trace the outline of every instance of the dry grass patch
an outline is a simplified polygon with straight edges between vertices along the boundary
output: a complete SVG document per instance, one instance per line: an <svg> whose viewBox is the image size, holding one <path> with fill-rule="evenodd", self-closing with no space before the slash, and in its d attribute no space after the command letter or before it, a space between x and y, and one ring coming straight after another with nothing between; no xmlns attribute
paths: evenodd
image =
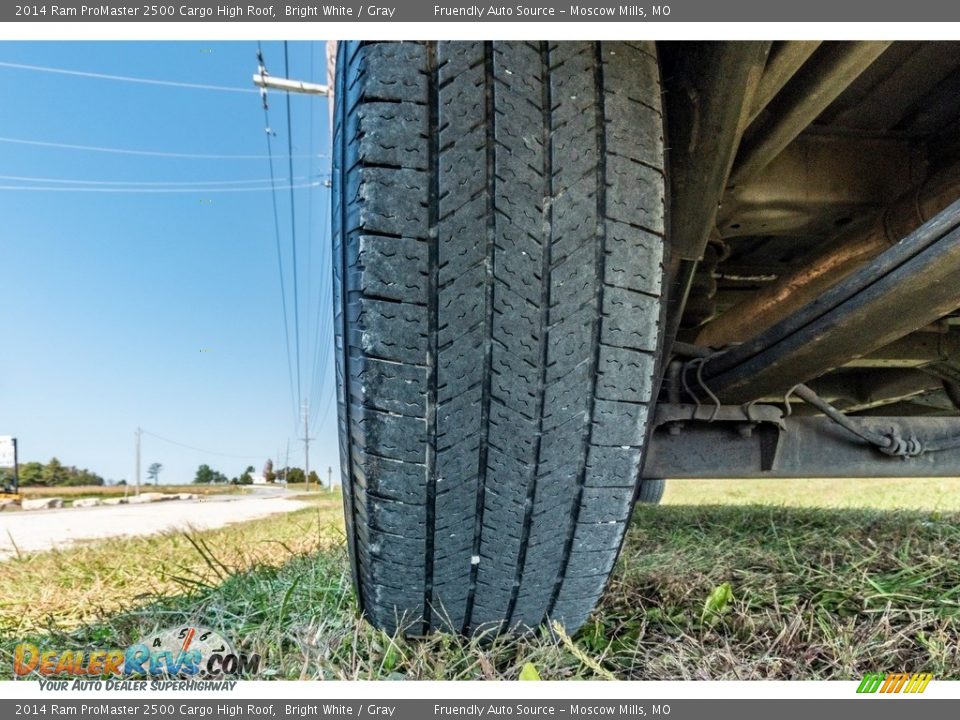
<svg viewBox="0 0 960 720"><path fill-rule="evenodd" d="M174 532L138 538L121 538L60 550L28 554L22 558L0 563L0 636L12 636L47 629L69 630L154 598L208 589L239 573L255 567L275 567L295 556L317 552L342 538L340 525L341 502L338 496L317 503L317 507L206 531L187 533Z"/></svg>
<svg viewBox="0 0 960 720"><path fill-rule="evenodd" d="M123 486L111 485L109 486L58 486L54 487L38 486L20 487L20 493L27 498L61 497L72 500L84 497L109 498L135 494L134 486ZM192 493L200 495L239 494L249 492L245 487L231 485L141 485L141 492L180 493Z"/></svg>
<svg viewBox="0 0 960 720"><path fill-rule="evenodd" d="M858 508L960 512L960 478L879 478L859 479L849 478L827 479L822 478L801 480L791 479L709 480L668 480L663 500L664 505L750 505L757 504L794 507L851 509Z"/></svg>

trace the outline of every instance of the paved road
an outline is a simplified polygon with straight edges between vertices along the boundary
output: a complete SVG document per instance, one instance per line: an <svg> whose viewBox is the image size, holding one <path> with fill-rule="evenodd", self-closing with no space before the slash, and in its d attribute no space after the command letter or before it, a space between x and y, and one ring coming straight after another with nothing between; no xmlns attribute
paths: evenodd
<svg viewBox="0 0 960 720"><path fill-rule="evenodd" d="M143 536L171 530L216 528L232 523L295 510L308 505L300 501L289 499L281 489L264 489L248 495L213 496L204 500L170 501L132 505L102 506L87 508L7 512L0 512L0 561L16 555L16 547L22 553L65 547L76 541L86 541L122 536Z"/></svg>

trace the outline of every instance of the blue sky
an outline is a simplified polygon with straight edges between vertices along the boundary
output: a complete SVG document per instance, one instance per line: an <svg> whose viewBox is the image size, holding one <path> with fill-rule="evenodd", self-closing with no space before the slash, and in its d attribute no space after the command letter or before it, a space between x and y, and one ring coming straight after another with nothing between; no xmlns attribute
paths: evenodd
<svg viewBox="0 0 960 720"><path fill-rule="evenodd" d="M134 478L134 432L138 425L148 432L219 455L188 449L144 434L141 465L162 462L161 482L189 482L201 462L234 476L250 463L258 469L290 441L291 464L303 465L288 371L270 190L229 193L208 192L144 193L20 191L0 188L0 433L18 437L21 461L50 459L88 468L114 481ZM266 155L264 116L258 94L145 85L0 67L0 138L185 154ZM184 188L171 183L222 183L203 187L268 187L269 182L241 183L270 177L267 159L171 159L0 142L0 187L116 187L92 183L129 182L127 187ZM256 42L2 42L0 62L248 89L256 66ZM295 189L298 268L302 395L313 407L311 467L338 467L329 312L329 188ZM297 184L323 181L330 171L327 98L291 96L294 168ZM289 46L290 76L324 82L324 43L291 42ZM287 186L287 125L285 96L269 94L277 184ZM292 347L295 340L289 191L277 195ZM267 69L283 75L283 43L263 43ZM7 178L41 178L82 182L64 183Z"/></svg>

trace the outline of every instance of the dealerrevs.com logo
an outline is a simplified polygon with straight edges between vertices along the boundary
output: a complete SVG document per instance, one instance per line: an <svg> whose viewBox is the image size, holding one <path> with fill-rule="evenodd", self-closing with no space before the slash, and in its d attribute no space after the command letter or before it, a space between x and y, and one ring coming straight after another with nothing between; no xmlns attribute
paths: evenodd
<svg viewBox="0 0 960 720"><path fill-rule="evenodd" d="M183 680L187 679L214 680L255 676L259 671L260 655L239 653L219 632L201 627L184 626L165 629L149 634L138 642L126 648L71 649L67 648L41 648L31 643L21 643L15 647L13 661L14 676L21 678L48 679L43 684L46 689L97 689L103 680L112 686L103 689L132 689L125 685L121 687L114 680L156 679Z"/></svg>

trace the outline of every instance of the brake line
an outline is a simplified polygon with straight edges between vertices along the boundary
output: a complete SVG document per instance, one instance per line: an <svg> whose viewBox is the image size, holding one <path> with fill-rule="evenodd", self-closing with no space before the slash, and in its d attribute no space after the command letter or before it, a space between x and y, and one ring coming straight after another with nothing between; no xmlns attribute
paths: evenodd
<svg viewBox="0 0 960 720"><path fill-rule="evenodd" d="M791 388L783 398L789 412L789 399L793 394L821 412L832 421L857 437L874 446L881 452L892 457L906 458L919 456L927 453L943 451L960 447L960 436L937 438L923 440L914 436L904 437L898 427L892 425L888 432L880 432L864 427L822 398L810 387L801 383ZM724 349L717 351L687 343L675 342L673 348L675 353L692 359L685 363L682 372L684 387L699 406L701 401L690 390L686 382L686 373L688 369L696 369L696 377L699 386L704 389L716 405L714 418L719 411L720 402L716 395L707 386L702 376L702 368L712 358L723 353Z"/></svg>
<svg viewBox="0 0 960 720"><path fill-rule="evenodd" d="M915 437L904 438L896 427L891 427L889 434L877 432L860 426L846 415L826 401L819 397L808 385L798 384L787 393L787 398L793 393L810 405L824 413L829 419L865 441L875 446L880 452L895 457L916 457L926 452L934 452L934 449Z"/></svg>

